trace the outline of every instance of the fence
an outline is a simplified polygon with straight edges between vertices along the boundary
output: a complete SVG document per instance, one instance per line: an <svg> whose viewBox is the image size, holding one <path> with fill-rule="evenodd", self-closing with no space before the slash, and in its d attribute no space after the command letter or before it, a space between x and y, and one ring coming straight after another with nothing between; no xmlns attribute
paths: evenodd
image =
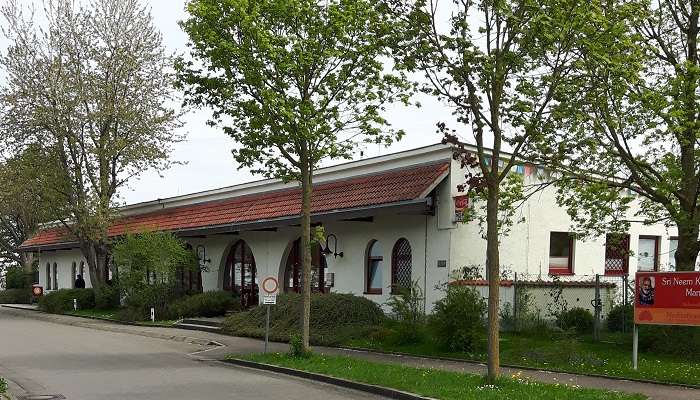
<svg viewBox="0 0 700 400"><path fill-rule="evenodd" d="M545 276L513 273L511 279L502 279L500 290L500 311L502 330L519 331L545 326L554 327L560 324L560 315L575 308L587 310L593 317L591 333L596 340L604 339L609 334L608 325L610 314L614 310L613 320L621 322L613 327L615 331L621 330L624 334L630 327L625 321L632 319L631 310L627 307L615 307L622 305L631 305L634 298L633 288L627 275L571 275ZM459 280L460 284L474 287L484 298L488 297L488 281L480 279Z"/></svg>

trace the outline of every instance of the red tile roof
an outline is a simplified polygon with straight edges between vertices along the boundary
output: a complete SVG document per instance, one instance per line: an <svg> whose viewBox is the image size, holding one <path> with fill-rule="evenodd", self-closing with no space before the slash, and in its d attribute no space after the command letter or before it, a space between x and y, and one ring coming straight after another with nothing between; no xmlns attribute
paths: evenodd
<svg viewBox="0 0 700 400"><path fill-rule="evenodd" d="M299 215L301 211L301 188L294 188L248 195L210 202L189 205L119 218L109 228L108 235L112 237L125 234L152 230L167 231L198 229L263 221ZM349 178L345 180L316 184L312 195L312 213L316 214L338 210L351 209L389 204L418 199L448 172L449 163L442 163L416 166L369 175ZM29 249L75 242L65 227L45 229L22 244L22 248Z"/></svg>

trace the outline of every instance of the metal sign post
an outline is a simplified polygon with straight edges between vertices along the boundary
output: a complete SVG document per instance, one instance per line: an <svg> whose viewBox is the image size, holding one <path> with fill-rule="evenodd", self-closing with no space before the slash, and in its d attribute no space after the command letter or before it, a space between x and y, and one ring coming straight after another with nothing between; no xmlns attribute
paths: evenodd
<svg viewBox="0 0 700 400"><path fill-rule="evenodd" d="M270 309L270 306L276 304L277 293L279 285L277 279L274 277L270 276L265 278L262 282L262 288L265 293L263 295L263 304L266 305L266 317L265 340L264 353L267 353L269 338Z"/></svg>
<svg viewBox="0 0 700 400"><path fill-rule="evenodd" d="M633 357L632 361L633 365L633 369L636 370L638 369L638 325L634 323L633 330Z"/></svg>

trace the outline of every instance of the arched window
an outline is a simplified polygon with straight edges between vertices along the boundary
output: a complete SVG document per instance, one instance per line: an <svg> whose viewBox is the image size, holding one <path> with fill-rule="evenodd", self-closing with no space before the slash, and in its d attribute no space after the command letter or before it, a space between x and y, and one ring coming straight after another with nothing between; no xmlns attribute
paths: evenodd
<svg viewBox="0 0 700 400"><path fill-rule="evenodd" d="M245 308L258 304L258 282L256 274L256 263L251 249L244 240L240 240L234 244L228 255L224 272L223 283L223 289L234 293L240 296L241 300L241 305Z"/></svg>
<svg viewBox="0 0 700 400"><path fill-rule="evenodd" d="M74 288L75 288L76 277L77 271L77 264L74 260L74 262L72 262L71 271L71 287Z"/></svg>
<svg viewBox="0 0 700 400"><path fill-rule="evenodd" d="M301 293L302 283L302 273L303 267L301 251L301 239L298 239L293 242L285 264L284 289L285 292L291 292ZM311 250L312 259L311 268L311 280L310 284L312 292L325 292L325 270L327 267L325 258L321 252L321 246L317 243L313 243Z"/></svg>
<svg viewBox="0 0 700 400"><path fill-rule="evenodd" d="M412 283L412 255L410 243L406 239L402 238L395 243L392 252L392 273L391 277L392 293L396 293L397 289L402 288L409 288Z"/></svg>
<svg viewBox="0 0 700 400"><path fill-rule="evenodd" d="M382 292L383 281L382 277L383 261L382 249L378 241L373 240L368 244L366 270L366 294L381 294Z"/></svg>
<svg viewBox="0 0 700 400"><path fill-rule="evenodd" d="M58 275L57 277L58 272L57 263L54 262L53 265L53 274L52 279L53 277L53 282L52 286L54 290L57 290L58 288Z"/></svg>
<svg viewBox="0 0 700 400"><path fill-rule="evenodd" d="M52 290L52 282L51 271L51 267L50 263L47 263L46 266L46 290Z"/></svg>

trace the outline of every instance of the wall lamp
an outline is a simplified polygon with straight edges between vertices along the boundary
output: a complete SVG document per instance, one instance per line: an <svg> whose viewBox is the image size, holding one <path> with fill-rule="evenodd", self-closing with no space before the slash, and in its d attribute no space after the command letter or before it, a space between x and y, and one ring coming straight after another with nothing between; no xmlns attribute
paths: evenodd
<svg viewBox="0 0 700 400"><path fill-rule="evenodd" d="M331 255L332 254L336 259L339 255L339 257L343 258L343 254L342 250L340 253L337 252L338 242L337 236L335 234L331 234L326 237L326 247L321 250L321 253L325 256ZM332 238L334 239L334 249L332 252L329 245L331 237Z"/></svg>

